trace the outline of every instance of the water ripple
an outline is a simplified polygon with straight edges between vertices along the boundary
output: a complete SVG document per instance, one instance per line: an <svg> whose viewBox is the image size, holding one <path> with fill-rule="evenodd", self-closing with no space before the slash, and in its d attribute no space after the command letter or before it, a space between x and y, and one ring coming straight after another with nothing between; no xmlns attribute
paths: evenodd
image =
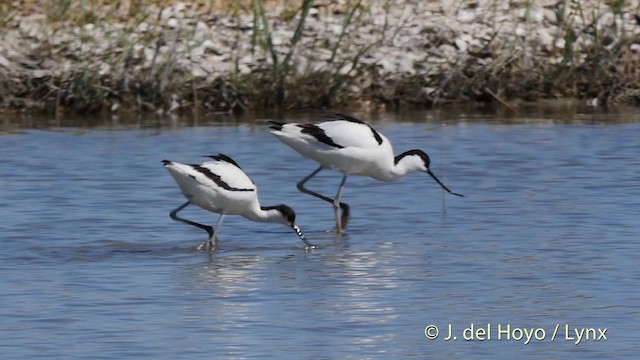
<svg viewBox="0 0 640 360"><path fill-rule="evenodd" d="M640 175L637 170L640 132L639 124L590 125L525 122L518 125L470 120L441 126L417 121L410 123L379 122L378 129L393 141L397 152L419 147L430 153L433 171L451 188L466 195L464 200L448 196L429 178L416 173L392 185L363 178L349 178L343 199L352 205L353 217L347 235L339 239L327 231L333 224L331 206L297 192L294 183L312 171L315 164L296 155L259 126L235 125L143 129L128 131L26 131L3 136L0 146L0 197L2 240L0 244L0 303L0 346L5 358L88 358L144 357L159 358L247 358L268 354L282 358L492 357L496 358L538 352L554 357L569 357L577 350L583 358L629 357L640 345L634 335L640 307L638 255ZM263 204L287 203L296 209L299 222L310 239L322 247L306 253L296 235L284 227L229 217L221 231L220 250L210 254L193 250L206 236L203 231L170 220L168 213L183 202L180 192L159 162L165 158L188 162L201 161L200 155L219 152L230 153L257 182ZM460 331L472 323L544 328L549 334L556 324L609 328L609 340L575 345L569 341L544 341L523 345L521 341L428 341L423 334L425 325L437 324L444 332L448 324ZM334 194L340 175L324 171L308 185L321 193ZM199 222L214 224L218 216L193 208L183 214Z"/></svg>

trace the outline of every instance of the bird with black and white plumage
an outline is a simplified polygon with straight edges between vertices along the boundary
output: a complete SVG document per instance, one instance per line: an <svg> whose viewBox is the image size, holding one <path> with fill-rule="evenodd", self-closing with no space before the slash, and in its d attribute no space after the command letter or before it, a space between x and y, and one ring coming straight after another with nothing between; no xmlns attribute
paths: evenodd
<svg viewBox="0 0 640 360"><path fill-rule="evenodd" d="M240 215L252 221L278 223L283 224L294 230L299 237L305 244L307 249L316 247L308 241L295 221L296 215L292 208L283 204L272 206L261 206L258 199L257 187L234 160L223 154L207 156L213 159L200 164L185 164L173 161L163 160L162 162L177 183L183 195L187 198L187 202L174 210L170 214L171 218L203 229L209 234L209 240L198 246L199 250L210 251L216 248L218 232L226 215ZM186 219L177 216L177 213L192 203L203 209L219 214L220 216L215 228Z"/></svg>
<svg viewBox="0 0 640 360"><path fill-rule="evenodd" d="M462 197L463 195L453 192L442 183L430 169L430 158L424 151L417 149L407 151L395 156L390 141L381 133L359 119L344 114L336 114L326 121L318 123L288 123L268 120L273 135L305 157L320 163L319 167L297 184L298 190L333 204L336 221L336 232L341 233L346 226L350 215L349 205L340 201L342 192L348 175L368 176L384 182L394 182L413 172L426 172L445 190L454 195ZM343 175L335 199L305 188L305 183L324 169L331 169L339 172Z"/></svg>

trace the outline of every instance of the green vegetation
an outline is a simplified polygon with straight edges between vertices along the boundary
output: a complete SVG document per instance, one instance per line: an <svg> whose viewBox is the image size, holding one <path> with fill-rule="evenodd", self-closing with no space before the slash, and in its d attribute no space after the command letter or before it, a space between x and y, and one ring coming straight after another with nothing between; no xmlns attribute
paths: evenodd
<svg viewBox="0 0 640 360"><path fill-rule="evenodd" d="M0 65L0 108L49 112L154 111L219 111L240 112L250 109L324 108L362 105L395 109L406 107L431 107L463 102L497 102L515 110L518 102L561 97L596 99L602 104L640 104L640 33L621 26L631 17L626 0L613 0L600 7L585 6L586 1L561 1L550 21L561 31L548 32L553 38L543 45L527 36L541 26L536 1L510 1L513 24L494 24L491 33L474 43L461 42L454 28L450 36L438 25L419 23L424 42L412 44L412 51L431 55L419 57L395 72L383 71L386 55L379 54L379 49L389 49L394 40L402 36L411 13L400 19L392 19L393 4L389 1L374 18L371 1L347 0L337 3L284 0L185 1L179 5L174 1L58 0L52 3L42 0L6 2L0 4ZM331 36L318 34L319 17L334 19ZM503 39L513 25L516 33L507 43ZM502 3L495 0L489 9L493 14ZM635 16L640 28L639 7ZM465 2L455 2L457 7L467 6ZM364 28L369 36L357 35ZM407 48L396 49L401 55ZM23 15L27 20L14 20Z"/></svg>

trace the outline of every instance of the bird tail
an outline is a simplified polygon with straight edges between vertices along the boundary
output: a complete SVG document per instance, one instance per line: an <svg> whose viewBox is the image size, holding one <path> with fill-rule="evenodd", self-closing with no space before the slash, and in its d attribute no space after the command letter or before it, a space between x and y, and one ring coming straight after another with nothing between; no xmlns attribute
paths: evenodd
<svg viewBox="0 0 640 360"><path fill-rule="evenodd" d="M269 126L272 130L281 131L283 127L286 123L284 122L276 121L272 120L268 120L266 121L270 124Z"/></svg>

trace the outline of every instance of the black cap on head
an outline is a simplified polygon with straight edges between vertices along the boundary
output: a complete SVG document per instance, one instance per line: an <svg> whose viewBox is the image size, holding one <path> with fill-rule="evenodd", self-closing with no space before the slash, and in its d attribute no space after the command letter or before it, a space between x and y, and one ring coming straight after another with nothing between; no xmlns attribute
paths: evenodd
<svg viewBox="0 0 640 360"><path fill-rule="evenodd" d="M407 156L411 156L414 155L418 156L422 159L424 163L426 168L429 168L430 164L430 159L428 155L423 151L418 149L414 149L405 152L395 157L395 161L394 159L395 164L399 164L397 163L403 158Z"/></svg>
<svg viewBox="0 0 640 360"><path fill-rule="evenodd" d="M269 210L274 209L280 212L290 225L291 225L295 224L295 220L296 216L295 211L290 207L286 205L282 204L278 205L265 207L262 207L263 210Z"/></svg>
<svg viewBox="0 0 640 360"><path fill-rule="evenodd" d="M426 169L425 171L445 190L451 194L460 197L464 197L463 195L453 192L444 185L435 175L429 168L430 166L430 159L428 155L423 151L418 149L414 149L405 152L395 157L395 164L397 164L404 158L410 156L417 156L421 158L424 163Z"/></svg>

